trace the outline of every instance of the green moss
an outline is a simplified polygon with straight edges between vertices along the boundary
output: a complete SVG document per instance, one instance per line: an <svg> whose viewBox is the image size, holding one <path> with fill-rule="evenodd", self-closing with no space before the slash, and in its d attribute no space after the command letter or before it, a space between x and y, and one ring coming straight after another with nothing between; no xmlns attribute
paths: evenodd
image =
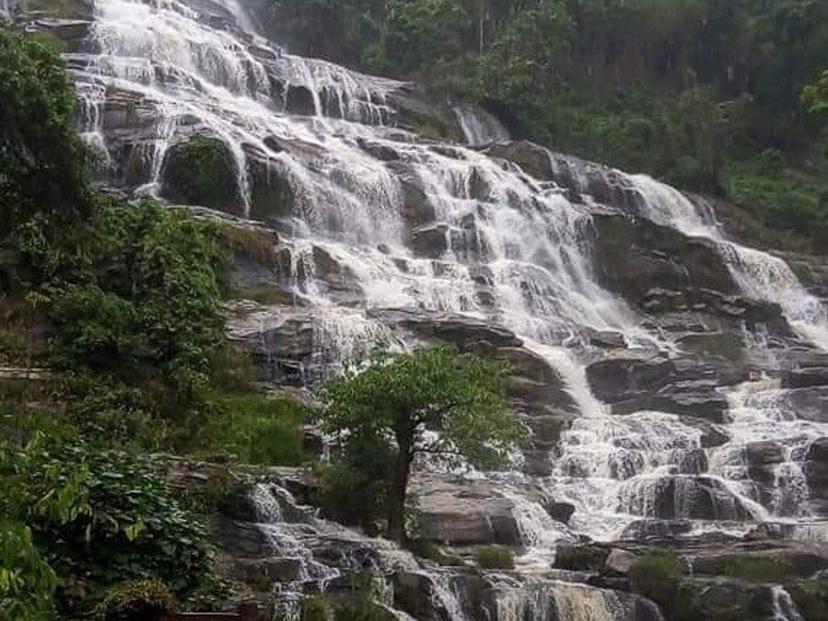
<svg viewBox="0 0 828 621"><path fill-rule="evenodd" d="M274 247L278 242L278 238L275 232L249 226L238 226L222 222L218 227L218 232L221 238L230 249L239 256L243 257L269 268L273 268L277 265Z"/></svg>
<svg viewBox="0 0 828 621"><path fill-rule="evenodd" d="M682 579L682 565L678 556L668 551L654 551L642 557L633 564L629 574L632 585L635 591L659 604L668 619L672 621L695 621L705 618L695 600L692 587Z"/></svg>
<svg viewBox="0 0 828 621"><path fill-rule="evenodd" d="M722 567L720 571L722 575L734 577L755 582L768 583L777 583L782 581L786 576L790 576L795 570L789 559L758 556L743 555L728 560Z"/></svg>
<svg viewBox="0 0 828 621"><path fill-rule="evenodd" d="M424 538L415 538L406 542L406 548L418 557L430 560L442 566L458 566L463 564L462 560L458 557L445 553L441 547L432 541Z"/></svg>
<svg viewBox="0 0 828 621"><path fill-rule="evenodd" d="M555 561L555 568L577 571L597 571L602 568L609 553L608 549L604 547L598 547L590 545L561 546L557 551Z"/></svg>
<svg viewBox="0 0 828 621"><path fill-rule="evenodd" d="M242 214L243 203L238 182L238 166L230 150L220 139L200 136L175 145L169 149L164 163L162 193L167 198L175 202L205 206L237 214Z"/></svg>
<svg viewBox="0 0 828 621"><path fill-rule="evenodd" d="M787 589L798 609L803 619L810 621L828 621L828 578L815 578L786 584Z"/></svg>
<svg viewBox="0 0 828 621"><path fill-rule="evenodd" d="M499 546L492 546L479 549L476 553L476 560L479 566L484 569L493 569L512 570L515 566L513 553L510 549Z"/></svg>
<svg viewBox="0 0 828 621"><path fill-rule="evenodd" d="M327 600L324 595L312 595L303 597L301 604L300 621L328 621L330 617L329 606Z"/></svg>

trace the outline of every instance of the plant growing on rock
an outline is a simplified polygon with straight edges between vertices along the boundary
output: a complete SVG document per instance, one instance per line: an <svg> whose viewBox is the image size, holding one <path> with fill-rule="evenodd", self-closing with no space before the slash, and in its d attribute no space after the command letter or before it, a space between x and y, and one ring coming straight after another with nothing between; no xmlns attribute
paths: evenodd
<svg viewBox="0 0 828 621"><path fill-rule="evenodd" d="M175 602L173 597L169 590L163 582L153 579L142 579L124 583L113 588L107 595L100 607L98 614L100 621L160 621L165 615L173 610Z"/></svg>
<svg viewBox="0 0 828 621"><path fill-rule="evenodd" d="M506 409L503 394L504 366L480 358L458 355L453 348L440 346L405 354L381 356L363 370L353 368L326 384L321 394L322 407L320 417L323 428L336 437L345 455L355 446L375 445L391 452L392 467L387 469L384 482L387 489L386 513L389 537L399 543L405 540L404 518L406 494L413 461L416 455L424 453L449 455L465 459L478 467L495 467L506 463L510 452L525 433ZM359 469L363 462L352 459L352 466Z"/></svg>

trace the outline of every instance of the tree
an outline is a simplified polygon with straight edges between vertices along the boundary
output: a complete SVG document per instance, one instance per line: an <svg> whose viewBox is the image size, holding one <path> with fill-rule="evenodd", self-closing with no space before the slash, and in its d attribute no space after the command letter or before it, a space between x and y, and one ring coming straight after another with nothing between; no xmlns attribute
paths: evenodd
<svg viewBox="0 0 828 621"><path fill-rule="evenodd" d="M43 213L56 229L79 218L88 216L93 206L87 176L88 152L75 131L74 93L66 72L56 53L37 40L15 33L0 23L0 101L4 102L0 110L0 241L4 240L17 224L37 213Z"/></svg>
<svg viewBox="0 0 828 621"><path fill-rule="evenodd" d="M420 453L447 454L464 458L477 467L495 467L506 463L510 452L525 433L505 407L502 387L504 369L502 365L471 356L458 356L453 348L441 346L424 349L414 353L380 357L363 370L351 369L325 385L321 395L321 421L324 429L335 436L346 453L350 447L373 443L391 450L393 463L387 475L387 517L389 537L399 543L405 540L404 519L406 493L413 460Z"/></svg>

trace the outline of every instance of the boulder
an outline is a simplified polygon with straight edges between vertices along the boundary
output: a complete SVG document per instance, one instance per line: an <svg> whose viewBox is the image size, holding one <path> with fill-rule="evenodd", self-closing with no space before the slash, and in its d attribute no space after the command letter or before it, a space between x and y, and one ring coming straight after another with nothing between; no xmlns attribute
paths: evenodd
<svg viewBox="0 0 828 621"><path fill-rule="evenodd" d="M506 545L521 545L520 530L513 512L514 502L503 497L489 484L483 481L462 481L452 482L430 479L427 486L423 480L416 481L414 488L418 502L418 512L423 536L443 544L460 546L501 544Z"/></svg>
<svg viewBox="0 0 828 621"><path fill-rule="evenodd" d="M167 152L162 171L162 196L174 202L206 206L239 215L243 214L244 206L239 183L239 172L237 163L231 151L220 139L206 136L198 136L173 145Z"/></svg>
<svg viewBox="0 0 828 621"><path fill-rule="evenodd" d="M626 550L618 548L613 548L604 562L601 572L605 575L620 577L626 577L632 567L639 558L638 556Z"/></svg>
<svg viewBox="0 0 828 621"><path fill-rule="evenodd" d="M415 255L422 257L438 259L442 257L449 249L449 236L448 238L449 227L445 224L439 223L418 227L411 232L410 246Z"/></svg>
<svg viewBox="0 0 828 621"><path fill-rule="evenodd" d="M702 238L691 238L672 228L658 225L646 219L611 215L596 215L592 218L595 229L594 251L600 279L608 288L623 295L636 305L643 307L647 292L654 288L682 291L696 289L707 289L726 294L734 294L740 292L719 252L715 242Z"/></svg>

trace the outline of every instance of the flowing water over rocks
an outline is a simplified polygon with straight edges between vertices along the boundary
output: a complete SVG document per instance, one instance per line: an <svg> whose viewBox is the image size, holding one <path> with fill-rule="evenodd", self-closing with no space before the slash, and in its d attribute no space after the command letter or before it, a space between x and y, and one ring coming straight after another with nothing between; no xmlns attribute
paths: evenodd
<svg viewBox="0 0 828 621"><path fill-rule="evenodd" d="M639 554L638 544L669 542L691 563L718 553L746 554L741 543L763 538L772 554L784 550L798 561L811 553L801 577L826 569L828 528L828 313L819 295L828 285L813 273L809 292L784 260L730 241L710 204L643 176L635 176L512 140L495 118L469 105L434 104L410 84L357 73L329 62L298 57L261 37L237 0L78 0L76 15L55 18L18 11L30 29L47 29L68 41L67 59L79 92L79 130L102 153L100 180L131 195L153 194L180 203L207 207L231 225L259 227L273 236L268 258L239 257L233 279L238 299L227 304L230 337L251 347L265 380L303 386L325 377L343 360L367 355L380 342L400 349L440 340L512 363L508 399L532 435L514 472L480 473L420 463L415 485L426 535L467 557L475 545L513 545L520 553L514 573L440 568L317 517L277 480L251 488L253 513L225 521L223 533L242 571L267 578L261 588L281 610L295 609L298 592L341 591L348 574L370 568L381 580L382 604L399 619L615 621L662 618L655 605L627 592L616 568L623 554ZM778 585L714 586L758 603L751 619L800 619L790 595ZM607 564L561 568L560 551L588 542L607 552ZM441 144L419 136L418 123L430 117L459 140Z"/></svg>

